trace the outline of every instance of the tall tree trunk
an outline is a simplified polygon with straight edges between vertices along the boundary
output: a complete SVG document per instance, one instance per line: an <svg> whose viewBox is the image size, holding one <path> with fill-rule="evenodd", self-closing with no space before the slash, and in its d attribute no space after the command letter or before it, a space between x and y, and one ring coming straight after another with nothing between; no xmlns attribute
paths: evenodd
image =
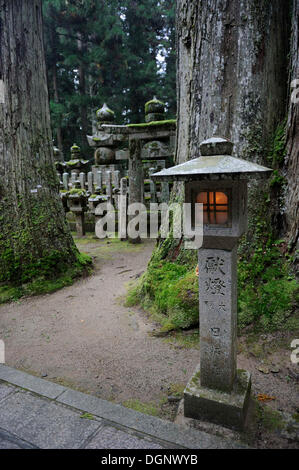
<svg viewBox="0 0 299 470"><path fill-rule="evenodd" d="M267 0L177 0L178 97L178 123L176 159L178 163L199 156L199 145L202 140L215 135L221 135L234 141L234 154L239 157L270 165L267 159L277 125L285 118L287 97L289 36L290 32L290 0ZM252 183L249 202L250 220L256 219L261 206L261 188ZM277 230L277 217L273 226ZM271 212L264 206L264 213Z"/></svg>
<svg viewBox="0 0 299 470"><path fill-rule="evenodd" d="M297 245L298 250L299 212L299 187L298 183L299 167L299 75L299 0L293 0L292 17L292 30L290 56L290 81L289 85L290 94L287 125L286 140L286 156L284 164L285 175L287 182L285 193L285 222L286 238L291 250Z"/></svg>
<svg viewBox="0 0 299 470"><path fill-rule="evenodd" d="M74 244L67 225L58 192L58 183L53 161L53 154L43 42L41 0L0 0L0 86L3 90L0 109L0 281L24 282L40 274L50 275L71 265L77 258L78 252Z"/></svg>
<svg viewBox="0 0 299 470"><path fill-rule="evenodd" d="M89 123L87 117L87 107L85 103L86 95L86 81L85 68L83 60L84 55L87 50L81 33L77 33L78 39L78 48L80 57L81 57L79 65L79 92L82 99L80 110L81 119L82 133L84 137L88 134Z"/></svg>
<svg viewBox="0 0 299 470"><path fill-rule="evenodd" d="M57 67L56 63L54 63L52 69L53 88L54 94L54 99L55 103L59 103L59 96L57 80ZM63 159L63 149L62 130L60 126L56 128L56 132L57 144L60 151L61 159L62 161Z"/></svg>
<svg viewBox="0 0 299 470"><path fill-rule="evenodd" d="M178 0L177 17L178 52L178 115L179 123L177 157L178 162L184 161L198 155L199 144L202 140L218 133L231 139L235 144L234 153L243 157L262 158L265 145L277 124L285 115L287 68L289 2L278 0L269 1L243 0Z"/></svg>

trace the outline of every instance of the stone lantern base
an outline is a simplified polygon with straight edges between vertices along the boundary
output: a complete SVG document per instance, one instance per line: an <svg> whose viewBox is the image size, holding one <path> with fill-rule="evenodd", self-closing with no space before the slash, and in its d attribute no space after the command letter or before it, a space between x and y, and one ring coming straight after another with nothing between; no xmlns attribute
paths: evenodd
<svg viewBox="0 0 299 470"><path fill-rule="evenodd" d="M247 413L250 395L251 385L251 374L244 370L238 370L236 380L233 389L230 393L201 387L200 382L200 373L198 368L186 386L184 393L184 416L188 418L199 419L207 421L240 430L244 427L245 420Z"/></svg>

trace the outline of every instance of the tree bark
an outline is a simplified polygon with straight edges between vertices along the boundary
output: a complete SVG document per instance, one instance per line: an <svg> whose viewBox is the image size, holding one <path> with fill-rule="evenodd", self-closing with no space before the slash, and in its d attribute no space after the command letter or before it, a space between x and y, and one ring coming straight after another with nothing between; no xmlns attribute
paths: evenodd
<svg viewBox="0 0 299 470"><path fill-rule="evenodd" d="M54 95L54 99L55 103L59 103L59 96L57 80L57 67L56 63L54 63L52 69L53 89ZM63 159L63 147L62 130L60 126L56 128L56 131L57 145L60 151L61 159L62 161Z"/></svg>
<svg viewBox="0 0 299 470"><path fill-rule="evenodd" d="M235 156L271 166L269 156L273 142L273 137L279 123L283 121L286 115L288 92L288 60L291 19L290 11L292 0L260 0L177 0L177 46L178 62L177 75L178 103L178 118L176 162L180 163L198 156L200 141L215 135L226 137L233 141ZM264 214L261 219L268 215L275 237L282 234L283 226L280 207L273 192L267 207L265 204L263 192L268 184L258 185L251 182L249 194L249 239L254 232L258 215ZM294 217L294 194L295 179L290 176L289 187L291 191L287 205L288 230L294 231L294 223L289 220ZM294 173L295 158L290 150L289 173Z"/></svg>
<svg viewBox="0 0 299 470"><path fill-rule="evenodd" d="M178 141L176 158L179 163L199 155L199 145L202 140L217 134L224 136L232 140L235 144L234 153L242 158L263 160L265 146L277 125L285 116L287 69L289 1L277 0L270 1L242 0L178 0L177 11L178 83Z"/></svg>
<svg viewBox="0 0 299 470"><path fill-rule="evenodd" d="M80 108L81 121L82 131L82 135L84 136L88 134L88 130L89 126L87 115L87 107L85 103L86 97L86 83L85 68L83 60L83 57L87 49L81 33L77 33L78 39L77 43L78 45L78 49L80 57L79 68L78 66L79 72L79 91L82 101Z"/></svg>
<svg viewBox="0 0 299 470"><path fill-rule="evenodd" d="M292 15L292 33L291 38L290 61L289 87L290 93L288 111L288 116L286 132L286 156L284 164L285 175L287 182L285 193L285 209L284 216L286 236L286 240L291 250L296 246L298 250L299 212L299 187L298 183L299 167L299 113L298 109L299 105L299 33L298 29L299 19L299 0L293 0Z"/></svg>
<svg viewBox="0 0 299 470"><path fill-rule="evenodd" d="M24 282L42 273L50 275L71 265L77 258L78 253L69 231L58 192L58 184L54 162L47 87L43 40L41 0L0 0L0 86L2 90L0 109L0 281Z"/></svg>

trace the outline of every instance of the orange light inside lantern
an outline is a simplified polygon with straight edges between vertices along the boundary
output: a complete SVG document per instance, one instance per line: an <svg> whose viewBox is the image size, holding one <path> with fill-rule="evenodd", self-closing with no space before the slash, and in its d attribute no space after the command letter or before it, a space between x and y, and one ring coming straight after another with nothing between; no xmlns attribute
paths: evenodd
<svg viewBox="0 0 299 470"><path fill-rule="evenodd" d="M203 191L197 194L195 202L203 204L203 224L224 225L228 223L228 203L229 205L228 196L224 192L208 191Z"/></svg>

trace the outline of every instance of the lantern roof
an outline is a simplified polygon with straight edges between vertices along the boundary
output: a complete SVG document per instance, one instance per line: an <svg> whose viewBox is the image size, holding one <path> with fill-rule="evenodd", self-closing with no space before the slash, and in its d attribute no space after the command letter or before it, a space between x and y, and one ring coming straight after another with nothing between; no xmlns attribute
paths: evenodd
<svg viewBox="0 0 299 470"><path fill-rule="evenodd" d="M151 177L164 180L176 180L180 181L201 180L212 179L210 180L227 179L244 179L270 176L269 175L272 171L271 169L246 160L234 157L228 154L219 154L219 150L226 150L229 154L232 150L233 144L226 139L215 137L201 143L200 148L202 156L188 161L184 163L168 168L156 173L152 174ZM211 148L214 151L212 155Z"/></svg>

